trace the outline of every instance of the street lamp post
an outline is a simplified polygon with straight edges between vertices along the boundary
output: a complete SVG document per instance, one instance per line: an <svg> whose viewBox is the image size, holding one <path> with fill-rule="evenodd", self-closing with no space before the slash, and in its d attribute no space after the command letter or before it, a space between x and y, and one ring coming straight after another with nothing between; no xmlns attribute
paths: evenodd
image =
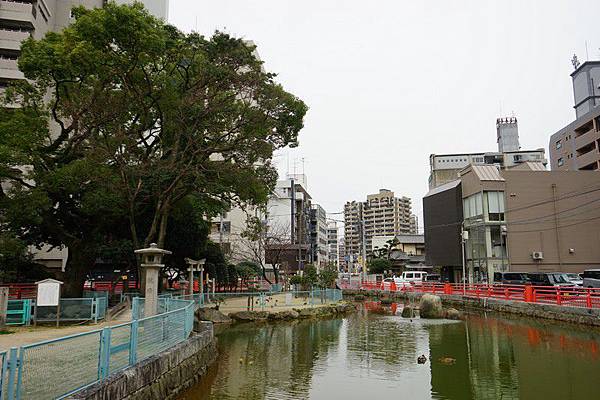
<svg viewBox="0 0 600 400"><path fill-rule="evenodd" d="M464 226L463 224L461 231L461 239L462 261L462 272L463 292L463 296L466 295L466 274L465 255L465 244L467 239L468 241L468 231L464 231Z"/></svg>

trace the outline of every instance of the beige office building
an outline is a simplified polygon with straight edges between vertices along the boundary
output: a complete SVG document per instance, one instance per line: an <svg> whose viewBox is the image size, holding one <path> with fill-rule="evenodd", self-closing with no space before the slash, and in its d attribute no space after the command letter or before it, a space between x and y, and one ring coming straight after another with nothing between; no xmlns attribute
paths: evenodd
<svg viewBox="0 0 600 400"><path fill-rule="evenodd" d="M527 163L511 169L500 169L495 166L469 166L461 172L464 229L468 232L465 251L465 257L470 281L479 281L491 277L495 271L542 272L581 272L587 268L600 268L600 207L600 184L597 173L590 171L546 171L543 166L532 163Z"/></svg>
<svg viewBox="0 0 600 400"><path fill-rule="evenodd" d="M367 200L363 202L347 202L344 209L344 223L345 251L350 264L366 256L371 251L373 236L396 236L404 234L415 234L417 230L417 219L412 213L411 199L407 197L395 197L394 192L386 189L380 189L379 193L367 195Z"/></svg>

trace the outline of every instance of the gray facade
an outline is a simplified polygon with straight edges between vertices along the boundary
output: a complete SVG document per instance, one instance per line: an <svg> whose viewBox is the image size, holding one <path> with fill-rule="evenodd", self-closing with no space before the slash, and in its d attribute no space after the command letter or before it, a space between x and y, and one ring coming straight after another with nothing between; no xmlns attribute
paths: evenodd
<svg viewBox="0 0 600 400"><path fill-rule="evenodd" d="M22 73L18 68L17 61L20 51L21 42L30 37L41 39L48 31L60 31L72 22L71 8L78 6L83 6L88 8L101 7L105 4L106 0L24 0L14 1L0 0L0 88L6 87L13 80L25 79ZM168 14L169 0L138 0L155 16L167 20ZM135 0L118 0L119 4L131 4Z"/></svg>
<svg viewBox="0 0 600 400"><path fill-rule="evenodd" d="M502 153L509 152L516 152L520 150L517 119L513 117L508 118L498 118L496 124L497 134L498 152Z"/></svg>
<svg viewBox="0 0 600 400"><path fill-rule="evenodd" d="M574 106L576 113L576 120L552 135L549 144L551 170L600 170L600 106L600 61L588 61L577 67L571 75L573 83Z"/></svg>

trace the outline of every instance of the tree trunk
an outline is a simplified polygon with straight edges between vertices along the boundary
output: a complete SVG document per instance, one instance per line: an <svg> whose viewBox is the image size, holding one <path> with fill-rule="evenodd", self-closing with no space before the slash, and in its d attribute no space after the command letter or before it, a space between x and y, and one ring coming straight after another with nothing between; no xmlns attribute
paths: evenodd
<svg viewBox="0 0 600 400"><path fill-rule="evenodd" d="M83 285L85 281L87 273L91 270L94 264L95 257L88 254L81 247L77 245L70 244L68 247L69 249L69 254L64 275L64 283L62 297L82 297L83 291Z"/></svg>

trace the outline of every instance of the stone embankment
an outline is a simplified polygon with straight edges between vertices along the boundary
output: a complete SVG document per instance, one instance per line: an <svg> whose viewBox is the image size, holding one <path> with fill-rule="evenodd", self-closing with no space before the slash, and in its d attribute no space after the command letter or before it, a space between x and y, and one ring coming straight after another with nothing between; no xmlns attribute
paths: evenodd
<svg viewBox="0 0 600 400"><path fill-rule="evenodd" d="M286 321L301 319L340 316L356 311L356 306L348 302L307 308L297 308L289 310L275 311L240 311L231 313L226 315L212 308L204 308L197 310L195 315L196 323L200 323L200 321L209 321L215 323L246 322Z"/></svg>
<svg viewBox="0 0 600 400"><path fill-rule="evenodd" d="M466 297L459 295L453 295L435 294L440 297L444 306L464 310L472 309L482 311L490 311L528 317L552 320L564 322L595 326L600 326L600 309L591 309L580 307L561 306L549 304L531 303L498 299ZM418 300L425 294L413 292L391 292L356 290L343 290L345 298L383 298L395 300L403 302L409 300L413 302ZM445 313L448 315L450 310ZM452 311L453 316L456 314Z"/></svg>
<svg viewBox="0 0 600 400"><path fill-rule="evenodd" d="M185 341L156 355L142 361L67 398L74 400L115 400L119 399L132 400L167 400L176 399L180 394L194 385L205 375L208 368L215 360L217 356L216 342L214 337L212 323L205 322L196 325L194 333Z"/></svg>

